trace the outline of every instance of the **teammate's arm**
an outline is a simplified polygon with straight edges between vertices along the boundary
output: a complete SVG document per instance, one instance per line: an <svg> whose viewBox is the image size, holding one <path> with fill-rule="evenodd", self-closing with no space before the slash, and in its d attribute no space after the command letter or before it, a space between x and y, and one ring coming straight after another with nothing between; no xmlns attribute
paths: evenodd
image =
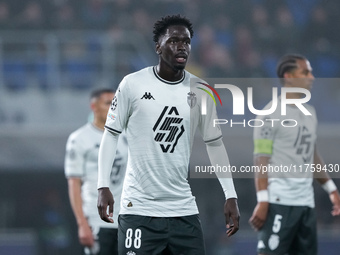
<svg viewBox="0 0 340 255"><path fill-rule="evenodd" d="M105 222L114 223L112 218L113 214L113 210L114 200L112 194L109 189L110 180L110 176L117 148L118 139L118 135L105 130L102 138L98 156L98 200L97 204L98 212L102 220L107 221ZM107 214L107 209L109 206L109 214Z"/></svg>
<svg viewBox="0 0 340 255"><path fill-rule="evenodd" d="M82 208L81 187L81 179L76 177L69 177L68 180L68 189L69 197L71 205L78 227L78 237L81 244L88 247L92 247L94 243L94 240L91 229L85 216Z"/></svg>
<svg viewBox="0 0 340 255"><path fill-rule="evenodd" d="M262 172L262 166L267 166L269 162L270 158L269 156L256 156L255 154L254 161L254 165L258 166L259 172L255 173L255 184L257 195L257 204L249 221L250 225L256 230L258 230L262 227L266 220L269 206L268 197L268 189L267 191L268 183L268 179L267 172Z"/></svg>
<svg viewBox="0 0 340 255"><path fill-rule="evenodd" d="M231 173L223 173L215 172L218 178L224 192L226 199L224 206L224 211L227 230L227 235L231 236L237 232L239 228L239 223L240 215L237 202L237 195L235 190ZM210 161L213 166L218 165L222 166L229 165L229 161L227 153L224 145L221 139L214 142L206 144L208 154Z"/></svg>
<svg viewBox="0 0 340 255"><path fill-rule="evenodd" d="M333 205L333 209L330 213L334 216L340 215L340 196L338 190L333 181L330 177L327 171L321 171L319 172L315 171L314 173L314 177L320 184L323 188L329 195L330 201L331 201ZM316 165L320 165L322 166L321 170L322 169L326 166L325 165L324 161L321 156L318 152L316 147L315 145L314 154L314 164Z"/></svg>

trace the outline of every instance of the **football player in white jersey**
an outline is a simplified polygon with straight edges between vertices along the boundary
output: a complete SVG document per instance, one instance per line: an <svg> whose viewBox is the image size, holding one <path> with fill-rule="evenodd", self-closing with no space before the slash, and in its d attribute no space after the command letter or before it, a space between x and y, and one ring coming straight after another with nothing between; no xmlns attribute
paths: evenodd
<svg viewBox="0 0 340 255"><path fill-rule="evenodd" d="M324 163L316 148L316 136L317 122L316 113L312 105L304 104L304 106L312 115L305 115L296 105L288 104L286 115L282 116L280 107L274 113L267 116L257 116L265 123L262 127L254 128L254 162L262 171L264 167L282 169L281 166L293 166L291 172L269 172L259 173L255 179L255 183L257 194L257 204L249 221L253 228L258 231L258 254L273 254L277 255L294 254L317 255L317 248L316 217L314 207L314 193L312 184L314 177L329 194L330 199L333 205L332 216L340 215L340 198L338 190L326 171L313 175L312 171L306 171L307 167L311 168L313 163L324 169ZM278 64L277 73L282 82L284 87L310 89L314 80L310 63L304 56L292 54L282 57ZM304 94L297 92L291 92L286 95L286 99L299 99ZM282 120L284 125L275 125L270 121L263 121L266 119L275 119L277 124ZM270 109L271 102L265 108ZM281 97L277 99L280 106Z"/></svg>
<svg viewBox="0 0 340 255"><path fill-rule="evenodd" d="M128 138L129 154L126 176L124 181L119 218L119 229L118 238L119 254L174 254L201 255L205 253L203 236L196 203L187 180L190 154L192 146L192 136L198 127L206 144L209 157L212 165L228 165L229 163L226 150L221 139L222 135L219 127L213 125L213 119L217 118L214 102L208 100L207 107L208 115L201 115L201 90L190 87L190 81L198 78L184 70L190 53L193 31L191 22L186 18L179 15L165 16L154 24L154 40L159 58L158 65L145 68L137 72L127 75L121 82L108 114L99 155L98 190L98 211L103 221L114 222L111 218L114 201L108 185L109 167L114 159L118 135L125 130ZM224 209L228 237L236 233L239 227L239 213L236 194L231 176L227 178L219 177L226 199ZM106 211L109 206L109 215Z"/></svg>
<svg viewBox="0 0 340 255"><path fill-rule="evenodd" d="M86 124L75 131L69 136L66 147L65 166L65 172L68 182L69 196L73 212L77 222L78 228L78 235L80 243L84 246L84 254L109 255L118 254L117 243L117 223L109 224L102 221L98 215L97 205L98 153L106 119L107 114L114 95L114 91L110 89L97 89L92 92L90 98L90 104L93 115L93 121ZM120 200L127 159L127 142L125 137L121 136L119 140L117 155L113 165L110 170L109 183L111 190L115 196L116 202ZM119 203L116 203L113 218L118 219Z"/></svg>

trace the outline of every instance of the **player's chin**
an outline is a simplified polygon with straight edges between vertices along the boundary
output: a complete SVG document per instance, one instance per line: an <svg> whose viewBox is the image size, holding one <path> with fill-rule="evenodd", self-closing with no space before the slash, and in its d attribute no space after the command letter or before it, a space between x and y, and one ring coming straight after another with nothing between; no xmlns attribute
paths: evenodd
<svg viewBox="0 0 340 255"><path fill-rule="evenodd" d="M180 64L178 63L176 64L174 65L176 66L174 66L176 70L184 70L186 66L186 63L182 63L184 64L180 63Z"/></svg>

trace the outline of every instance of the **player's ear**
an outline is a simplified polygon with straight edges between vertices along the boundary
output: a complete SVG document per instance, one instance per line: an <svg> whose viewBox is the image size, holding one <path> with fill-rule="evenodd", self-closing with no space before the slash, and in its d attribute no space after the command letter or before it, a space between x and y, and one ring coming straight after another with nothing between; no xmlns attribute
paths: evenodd
<svg viewBox="0 0 340 255"><path fill-rule="evenodd" d="M288 78L292 78L292 73L290 72L286 72L282 75L284 76L282 77L287 79Z"/></svg>
<svg viewBox="0 0 340 255"><path fill-rule="evenodd" d="M283 82L289 84L293 82L294 76L292 72L285 72L283 75Z"/></svg>
<svg viewBox="0 0 340 255"><path fill-rule="evenodd" d="M158 55L160 55L162 53L160 47L160 45L157 41L156 45L155 50Z"/></svg>
<svg viewBox="0 0 340 255"><path fill-rule="evenodd" d="M96 103L95 100L91 100L90 105L91 110L94 111L96 107Z"/></svg>

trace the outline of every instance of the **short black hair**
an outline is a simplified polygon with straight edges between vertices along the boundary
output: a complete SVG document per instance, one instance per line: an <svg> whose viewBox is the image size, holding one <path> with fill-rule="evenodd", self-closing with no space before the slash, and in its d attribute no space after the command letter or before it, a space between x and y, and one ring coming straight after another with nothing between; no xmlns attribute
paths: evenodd
<svg viewBox="0 0 340 255"><path fill-rule="evenodd" d="M297 60L306 60L308 59L304 56L299 54L289 54L284 56L279 60L276 71L277 71L277 76L282 79L283 78L285 73L288 72L289 72L297 68Z"/></svg>
<svg viewBox="0 0 340 255"><path fill-rule="evenodd" d="M112 89L108 88L99 88L101 89L96 89L91 92L90 97L91 100L95 98L97 99L98 98L103 94L106 93L114 93L116 92Z"/></svg>
<svg viewBox="0 0 340 255"><path fill-rule="evenodd" d="M188 28L191 38L192 38L194 34L193 30L193 26L190 20L187 18L179 14L177 15L168 15L155 22L154 26L153 35L154 33L153 40L156 44L158 41L160 36L165 34L166 30L169 26L176 25L182 25Z"/></svg>

